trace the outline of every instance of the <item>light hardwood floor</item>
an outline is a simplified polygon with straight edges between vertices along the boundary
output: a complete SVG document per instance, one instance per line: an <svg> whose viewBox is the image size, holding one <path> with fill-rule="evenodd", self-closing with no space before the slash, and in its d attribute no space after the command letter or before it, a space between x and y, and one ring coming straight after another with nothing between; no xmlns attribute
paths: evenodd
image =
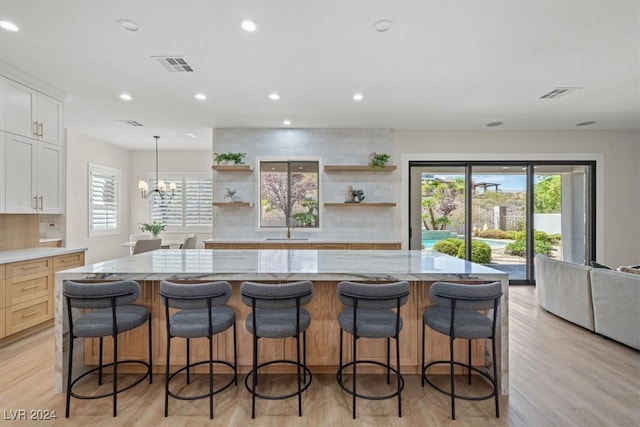
<svg viewBox="0 0 640 427"><path fill-rule="evenodd" d="M31 425L106 426L279 426L407 426L412 427L437 426L640 426L640 352L634 350L575 326L544 311L538 305L534 287L510 288L510 395L501 398L501 418L495 419L492 401L471 402L457 401L457 421L450 421L449 399L427 386L421 388L419 375L405 375L406 386L403 395L403 417L398 419L396 401L358 401L358 419L352 422L350 397L337 386L334 375L316 375L303 400L303 418L297 416L295 399L280 401L257 400L255 421L250 418L250 396L244 387L244 376L239 377L239 385L215 396L215 420L209 421L207 400L191 402L170 401L170 417L163 418L163 375L156 375L152 386L144 383L120 395L118 417L111 417L111 399L88 401L73 399L71 418L64 419L64 395L53 393L53 327L0 349L0 425L13 426ZM10 420L22 408L30 419L30 410L55 410L58 418L54 421ZM362 387L370 386L370 381L379 379L370 377L363 380Z"/></svg>

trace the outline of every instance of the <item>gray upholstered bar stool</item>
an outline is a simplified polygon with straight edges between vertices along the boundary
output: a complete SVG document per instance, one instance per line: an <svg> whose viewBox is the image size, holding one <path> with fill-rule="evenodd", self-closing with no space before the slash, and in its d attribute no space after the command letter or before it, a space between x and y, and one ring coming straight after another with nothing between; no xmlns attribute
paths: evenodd
<svg viewBox="0 0 640 427"><path fill-rule="evenodd" d="M474 400L482 400L495 398L495 407L496 417L499 417L498 379L496 357L495 333L498 316L499 301L502 295L502 286L501 282L477 285L460 284L443 282L436 282L431 285L430 293L432 301L435 305L426 309L423 316L422 341L422 387L426 381L437 390L451 397L451 418L455 421L455 399ZM468 375L468 383L471 384L471 371L478 372L491 386L491 392L483 396L472 396L456 394L454 373L456 365L466 367ZM425 365L425 330L426 326L449 337L449 345L450 359L433 361ZM473 339L490 339L492 344L493 370L492 377L483 371L471 365L471 343ZM433 365L449 364L450 390L446 390L433 383L427 375L427 369ZM454 342L455 338L468 339L467 365L454 360ZM493 310L489 317L479 310Z"/></svg>
<svg viewBox="0 0 640 427"><path fill-rule="evenodd" d="M266 284L247 282L241 283L241 296L244 304L251 307L251 311L246 320L246 327L253 337L253 348L252 369L245 379L245 386L252 395L252 418L255 418L255 405L256 397L273 400L285 399L298 395L298 414L302 417L302 394L311 384L312 377L311 372L306 365L306 329L310 326L311 317L307 310L302 307L310 302L313 296L313 284L308 280L283 284ZM258 372L260 368L274 364L291 364L296 366L297 374L297 388L295 392L279 395L269 395L257 392L258 382ZM258 365L258 344L259 338L285 338L292 337L296 339L296 361L288 360L276 360L268 361ZM303 340L303 359L301 363L300 338L301 333ZM251 385L248 383L251 377Z"/></svg>
<svg viewBox="0 0 640 427"><path fill-rule="evenodd" d="M71 397L82 399L95 399L113 396L113 416L117 416L117 393L127 390L143 381L147 376L152 384L152 347L151 316L149 311L146 307L132 304L140 294L140 285L134 281L120 281L104 283L79 283L66 280L63 284L63 293L67 307L70 337L69 342L68 373L65 417L69 418ZM139 360L118 360L118 335L123 332L131 330L146 323L148 323L148 344L149 363ZM78 337L87 338L99 337L99 363L98 367L91 369L72 380L73 366L74 339ZM103 368L113 366L113 389L109 392L97 395L84 395L74 392L73 388L80 380L97 371L98 375L98 384L102 386L103 374ZM135 381L118 390L118 366L126 363L141 364L146 367L146 372ZM103 364L103 339L110 335L113 339L113 363ZM85 309L84 313L75 309Z"/></svg>
<svg viewBox="0 0 640 427"><path fill-rule="evenodd" d="M233 384L237 385L236 318L233 308L225 305L231 297L232 289L229 283L224 281L196 284L179 284L166 281L160 281L160 293L165 309L167 336L166 360L165 395L165 409L164 416L168 417L168 407L169 397L182 400L195 400L209 397L209 416L213 420L213 396L228 388ZM186 371L186 383L189 384L191 380L190 369L195 366L207 364L209 368L208 375L209 391L204 394L187 396L170 391L169 387L172 379L181 372ZM213 336L229 329L233 328L233 362L213 359ZM175 337L186 338L186 365L170 374L171 339ZM209 356L208 360L191 363L190 356L190 341L194 338L208 338ZM213 378L213 364L225 365L230 368L233 374L228 382L214 389ZM170 308L180 310L170 315Z"/></svg>
<svg viewBox="0 0 640 427"><path fill-rule="evenodd" d="M409 293L409 283L404 281L388 284L367 284L344 281L338 284L338 297L345 307L339 314L338 319L340 327L340 364L337 374L337 381L341 388L352 395L352 417L356 418L356 397L372 400L380 400L398 397L398 416L402 417L401 394L404 387L404 380L400 373L400 358L399 335L403 327L403 323L400 313L400 307L407 302ZM390 381L390 371L394 372L396 376L396 392L383 396L365 395L357 392L356 386L357 374L357 367L361 364L374 364L386 368L388 385ZM357 340L362 337L371 338L386 338L387 344L387 357L386 364L372 360L358 360L357 355ZM343 331L352 335L352 361L343 364ZM394 338L396 345L396 368L392 368L390 362L390 338ZM352 367L352 383L350 388L343 381L343 370L350 366Z"/></svg>

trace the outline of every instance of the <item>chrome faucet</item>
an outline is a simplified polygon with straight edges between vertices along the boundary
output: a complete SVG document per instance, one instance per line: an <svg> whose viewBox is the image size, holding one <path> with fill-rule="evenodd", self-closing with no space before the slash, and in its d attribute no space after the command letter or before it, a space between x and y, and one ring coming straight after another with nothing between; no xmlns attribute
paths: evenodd
<svg viewBox="0 0 640 427"><path fill-rule="evenodd" d="M290 239L291 237L291 231L294 227L292 224L292 219L290 216L287 220L287 239Z"/></svg>

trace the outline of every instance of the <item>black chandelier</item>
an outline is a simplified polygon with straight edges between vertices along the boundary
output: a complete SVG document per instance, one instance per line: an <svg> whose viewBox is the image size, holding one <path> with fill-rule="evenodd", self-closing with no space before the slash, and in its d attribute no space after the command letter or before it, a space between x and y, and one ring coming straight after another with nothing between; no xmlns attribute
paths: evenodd
<svg viewBox="0 0 640 427"><path fill-rule="evenodd" d="M154 136L155 140L155 161L156 187L150 191L148 191L148 183L144 180L140 180L138 184L138 188L141 192L141 196L145 199L149 198L153 194L155 193L159 195L161 199L172 199L174 196L176 188L176 182L165 183L164 180L158 180L158 142L159 136ZM166 191L168 187L170 194Z"/></svg>

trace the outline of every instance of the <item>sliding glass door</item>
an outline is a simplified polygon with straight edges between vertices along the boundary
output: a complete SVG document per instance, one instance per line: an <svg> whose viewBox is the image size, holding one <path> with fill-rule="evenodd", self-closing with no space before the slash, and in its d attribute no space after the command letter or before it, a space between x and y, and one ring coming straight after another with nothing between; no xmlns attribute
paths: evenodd
<svg viewBox="0 0 640 427"><path fill-rule="evenodd" d="M533 265L535 254L541 253L554 258L580 263L588 263L594 255L594 163L588 162L426 162L410 162L410 249L433 250L462 258L507 272L511 283L531 283L535 280Z"/></svg>

